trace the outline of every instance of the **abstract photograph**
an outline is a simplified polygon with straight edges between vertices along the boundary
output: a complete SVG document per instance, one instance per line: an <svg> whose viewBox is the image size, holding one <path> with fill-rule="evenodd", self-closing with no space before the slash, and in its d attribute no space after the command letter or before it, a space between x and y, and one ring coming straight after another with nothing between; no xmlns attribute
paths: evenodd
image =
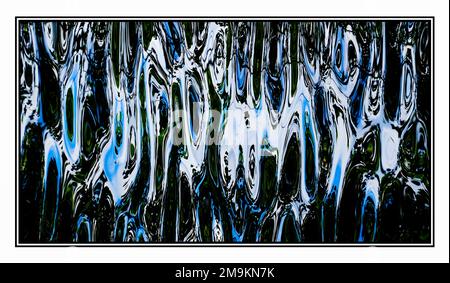
<svg viewBox="0 0 450 283"><path fill-rule="evenodd" d="M17 243L22 244L172 244L193 245L214 244L297 245L358 244L384 245L429 244L433 243L433 21L413 19L203 19L44 19L18 19L16 30L16 99Z"/></svg>

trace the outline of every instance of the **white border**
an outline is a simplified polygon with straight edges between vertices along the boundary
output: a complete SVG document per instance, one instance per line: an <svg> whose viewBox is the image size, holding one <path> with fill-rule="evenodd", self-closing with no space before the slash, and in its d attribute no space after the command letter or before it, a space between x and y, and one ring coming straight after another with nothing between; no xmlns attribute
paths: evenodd
<svg viewBox="0 0 450 283"><path fill-rule="evenodd" d="M14 199L15 191L6 189L14 186L14 167L10 165L14 161L15 143L13 139L0 139L0 156L6 156L1 165L0 172L4 181L3 189L0 199L0 214L4 221L0 239L0 261L140 261L170 262L174 260L192 262L233 262L237 258L242 262L263 262L268 260L275 262L355 262L387 261L391 262L442 261L448 262L448 95L448 2L436 3L424 3L418 0L402 1L378 0L365 5L359 1L322 1L320 5L277 0L275 5L262 1L258 1L258 7L235 0L229 0L220 10L212 11L211 5L185 5L198 0L180 1L171 1L171 5L153 4L143 1L134 6L127 0L127 5L119 5L120 0L109 1L107 9L103 3L90 3L94 1L52 1L43 0L24 4L28 1L13 2L1 12L2 34L11 40L9 45L2 43L0 54L2 61L8 63L1 70L1 76L4 93L1 104L0 119L7 136L14 137L14 109L15 97L6 93L14 93L15 75L11 70L14 66L14 16L29 15L70 16L77 15L96 16L115 16L123 14L131 16L171 16L190 15L209 16L244 15L248 16L257 15L284 16L288 15L309 16L315 15L330 16L343 15L350 16L435 16L436 79L435 91L436 107L435 128L439 129L435 134L436 167L434 184L436 205L435 211L436 231L434 248L342 248L338 247L330 249L316 248L298 248L282 247L278 248L252 247L244 249L232 247L228 248L164 248L158 246L144 249L134 248L14 248Z"/></svg>

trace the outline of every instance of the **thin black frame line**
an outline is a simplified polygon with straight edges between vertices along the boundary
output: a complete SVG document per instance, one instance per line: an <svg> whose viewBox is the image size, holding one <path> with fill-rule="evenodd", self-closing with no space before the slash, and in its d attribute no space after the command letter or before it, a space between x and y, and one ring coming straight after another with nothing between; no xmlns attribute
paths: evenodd
<svg viewBox="0 0 450 283"><path fill-rule="evenodd" d="M15 124L15 143L16 147L15 166L15 184L16 188L15 197L15 247L123 247L151 247L155 248L170 247L275 247L377 247L414 247L435 248L435 182L435 123L434 125L435 117L435 16L415 16L411 17L405 16L370 17L346 17L342 16L330 17L320 17L316 16L310 17L282 17L278 16L268 17L258 17L254 16L242 17L229 17L219 16L215 17L193 16L181 17L177 16L171 17L138 17L134 16L128 17L119 17L107 16L103 17L65 16L58 16L54 17L48 16L15 16L15 33L16 37L15 60L15 93L16 97L15 102L15 113L16 117ZM175 242L167 243L86 243L19 243L18 234L18 172L19 149L18 144L18 132L17 127L20 123L18 115L18 55L18 28L20 21L25 21L28 19L78 19L94 20L105 19L117 19L113 21L122 21L142 19L158 20L185 19L199 19L203 20L226 19L233 21L240 19L254 19L265 20L278 19L288 21L301 19L309 21L319 21L319 19L346 19L355 21L360 19L376 21L386 21L386 19L398 20L411 20L422 19L430 22L432 27L432 69L432 119L431 123L432 129L432 175L431 186L433 197L432 208L432 220L433 226L431 230L433 240L429 243L408 244L394 243L290 243L184 243Z"/></svg>
<svg viewBox="0 0 450 283"><path fill-rule="evenodd" d="M18 53L19 55L18 48L18 39L19 41L18 32L19 21L16 16L15 33L15 42L16 46L15 51L15 111L14 109L15 115L15 172L15 234L16 248L18 241L18 212L18 192L19 188L18 183L18 179L17 175L19 170L18 169L18 162L19 158L18 153L20 145L18 139L18 122L17 124L18 118L18 100L20 100L20 95L18 89ZM20 127L20 122L19 125Z"/></svg>
<svg viewBox="0 0 450 283"><path fill-rule="evenodd" d="M382 16L378 17L366 16L299 16L235 16L231 17L225 16L15 16L15 18L24 19L93 19L115 19L119 20L124 19L165 19L169 20L174 19L206 19L210 20L221 19L228 19L232 20L237 19L267 19L269 20L274 19L285 20L300 19L304 20L313 19L331 19L329 20L338 19L348 19L352 20L365 19L369 20L398 19L407 19L411 20L420 19L426 19L435 18L435 16Z"/></svg>
<svg viewBox="0 0 450 283"><path fill-rule="evenodd" d="M432 210L433 216L433 229L431 229L433 236L433 248L435 245L435 189L435 20L433 16L432 25L432 33L433 39L431 42L433 46L432 47L432 76L432 119L431 123L432 129L432 158L433 159L431 163L432 169L432 183L431 187L433 196L433 200L432 204L433 208Z"/></svg>
<svg viewBox="0 0 450 283"><path fill-rule="evenodd" d="M382 245L376 244L367 244L363 243L359 244L333 244L329 243L317 244L309 244L305 243L301 244L295 243L230 243L216 243L218 244L210 243L175 243L116 243L118 244L110 243L53 243L55 244L47 243L39 244L35 243L31 244L21 244L17 247L86 247L153 247L157 248L176 247L183 247L187 248L196 247L237 247L244 247L281 248L294 248L303 247L307 248L310 247L315 248L319 247L336 248L346 247L365 248L375 247L380 248L393 248L397 247L414 248L432 248L428 245L418 245L410 244L398 245L394 244L390 245L386 244Z"/></svg>

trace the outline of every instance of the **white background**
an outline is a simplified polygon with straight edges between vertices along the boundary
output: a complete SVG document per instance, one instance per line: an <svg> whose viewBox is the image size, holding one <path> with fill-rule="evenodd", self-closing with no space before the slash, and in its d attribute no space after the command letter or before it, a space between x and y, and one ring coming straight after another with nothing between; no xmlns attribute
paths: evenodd
<svg viewBox="0 0 450 283"><path fill-rule="evenodd" d="M369 1L355 0L349 1L317 0L268 0L260 1L227 0L218 2L191 0L150 1L114 0L103 1L81 0L76 1L62 0L51 0L19 1L3 1L1 11L0 72L0 207L0 261L13 262L144 262L396 262L449 261L449 81L449 1L401 0L373 0ZM155 247L133 248L82 248L15 248L15 180L15 71L15 16L188 16L353 16L357 17L366 16L435 16L435 88L435 178L435 204L436 244L434 248L348 247L314 248L310 247L278 248L259 247L193 248Z"/></svg>

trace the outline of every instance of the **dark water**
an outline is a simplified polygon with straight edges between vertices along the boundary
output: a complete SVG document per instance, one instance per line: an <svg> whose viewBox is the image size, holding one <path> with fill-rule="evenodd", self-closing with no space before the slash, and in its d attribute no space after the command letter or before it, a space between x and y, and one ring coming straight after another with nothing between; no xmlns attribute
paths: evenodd
<svg viewBox="0 0 450 283"><path fill-rule="evenodd" d="M281 242L329 243L336 242L422 243L431 241L431 70L431 31L430 22L137 22L20 22L19 27L19 181L19 242Z"/></svg>

